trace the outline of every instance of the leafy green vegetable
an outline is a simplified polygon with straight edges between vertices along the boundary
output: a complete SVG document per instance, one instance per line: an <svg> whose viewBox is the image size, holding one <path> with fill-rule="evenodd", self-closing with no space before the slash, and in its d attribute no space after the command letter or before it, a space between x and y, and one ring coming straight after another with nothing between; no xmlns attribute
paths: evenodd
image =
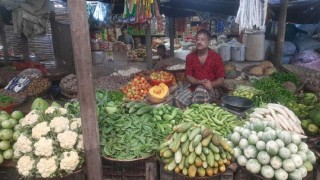
<svg viewBox="0 0 320 180"><path fill-rule="evenodd" d="M255 105L259 106L260 105L264 103L275 103L286 104L290 102L295 102L296 98L293 93L286 89L278 82L277 81L270 77L266 77L254 82L253 86L258 89L264 91L260 96L254 98Z"/></svg>
<svg viewBox="0 0 320 180"><path fill-rule="evenodd" d="M295 74L291 73L280 72L276 72L272 74L271 77L273 79L278 83L282 84L283 83L289 81L295 84L296 85L298 85L299 81L298 77Z"/></svg>
<svg viewBox="0 0 320 180"><path fill-rule="evenodd" d="M0 107L4 107L9 105L13 103L14 101L14 99L12 97L3 95L0 95Z"/></svg>

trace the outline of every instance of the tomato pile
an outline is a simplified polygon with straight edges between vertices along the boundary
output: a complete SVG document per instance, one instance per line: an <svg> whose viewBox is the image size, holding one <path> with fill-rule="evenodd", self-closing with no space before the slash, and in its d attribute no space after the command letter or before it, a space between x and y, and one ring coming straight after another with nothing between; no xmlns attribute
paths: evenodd
<svg viewBox="0 0 320 180"><path fill-rule="evenodd" d="M122 88L122 90L126 97L127 98L130 100L141 100L145 98L148 93L148 91L151 87L151 86L143 76L137 76L132 79L126 86Z"/></svg>

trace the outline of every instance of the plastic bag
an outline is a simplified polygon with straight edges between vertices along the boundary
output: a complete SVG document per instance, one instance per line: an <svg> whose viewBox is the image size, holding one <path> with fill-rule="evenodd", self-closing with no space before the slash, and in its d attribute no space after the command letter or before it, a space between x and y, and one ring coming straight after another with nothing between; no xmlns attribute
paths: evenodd
<svg viewBox="0 0 320 180"><path fill-rule="evenodd" d="M311 50L307 50L309 51L304 51L294 56L290 61L291 64L293 64L301 66L312 69L319 70L320 68L320 54L315 52Z"/></svg>
<svg viewBox="0 0 320 180"><path fill-rule="evenodd" d="M97 2L87 2L87 12L89 16L88 18L89 18L90 27L93 28L97 28L99 29L107 27L111 25L112 23L112 5L107 3Z"/></svg>

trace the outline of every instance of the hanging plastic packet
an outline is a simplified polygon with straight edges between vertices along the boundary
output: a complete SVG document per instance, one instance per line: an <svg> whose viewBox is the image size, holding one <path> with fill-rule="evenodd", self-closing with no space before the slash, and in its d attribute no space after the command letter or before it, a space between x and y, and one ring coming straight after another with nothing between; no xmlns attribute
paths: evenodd
<svg viewBox="0 0 320 180"><path fill-rule="evenodd" d="M112 23L112 5L107 3L97 2L87 2L87 12L89 16L89 19L90 27L99 29L107 27L111 25Z"/></svg>
<svg viewBox="0 0 320 180"><path fill-rule="evenodd" d="M12 90L17 93L18 92L20 92L22 90L31 82L30 79L26 78L27 77L23 77L17 78L19 77L14 77L5 88L7 90Z"/></svg>

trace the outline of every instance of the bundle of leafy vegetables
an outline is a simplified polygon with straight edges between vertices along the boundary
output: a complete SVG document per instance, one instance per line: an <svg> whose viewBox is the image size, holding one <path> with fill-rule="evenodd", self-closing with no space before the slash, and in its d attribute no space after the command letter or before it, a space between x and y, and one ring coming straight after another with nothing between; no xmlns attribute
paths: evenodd
<svg viewBox="0 0 320 180"><path fill-rule="evenodd" d="M294 94L288 90L284 88L280 82L271 77L266 77L261 79L254 82L253 81L253 86L257 89L261 90L265 93L263 93L259 96L253 99L256 106L257 105L258 106L265 103L275 103L286 104L290 102L295 102L296 98Z"/></svg>
<svg viewBox="0 0 320 180"><path fill-rule="evenodd" d="M12 97L3 95L0 95L0 107L5 107L13 103L14 101L14 99Z"/></svg>
<svg viewBox="0 0 320 180"><path fill-rule="evenodd" d="M281 84L283 84L285 82L289 81L293 83L297 86L299 85L299 80L297 76L295 74L291 73L280 72L276 72L272 74L271 77L273 79L277 82Z"/></svg>
<svg viewBox="0 0 320 180"><path fill-rule="evenodd" d="M124 95L123 94L121 91L114 91L102 90L97 90L95 96L96 96L97 112L99 117L102 114L112 114L116 112L121 111L121 103L122 105ZM80 105L79 101L75 100L77 101L68 102L65 104L65 108L67 108L69 113L70 112L73 115L77 117L80 117Z"/></svg>

